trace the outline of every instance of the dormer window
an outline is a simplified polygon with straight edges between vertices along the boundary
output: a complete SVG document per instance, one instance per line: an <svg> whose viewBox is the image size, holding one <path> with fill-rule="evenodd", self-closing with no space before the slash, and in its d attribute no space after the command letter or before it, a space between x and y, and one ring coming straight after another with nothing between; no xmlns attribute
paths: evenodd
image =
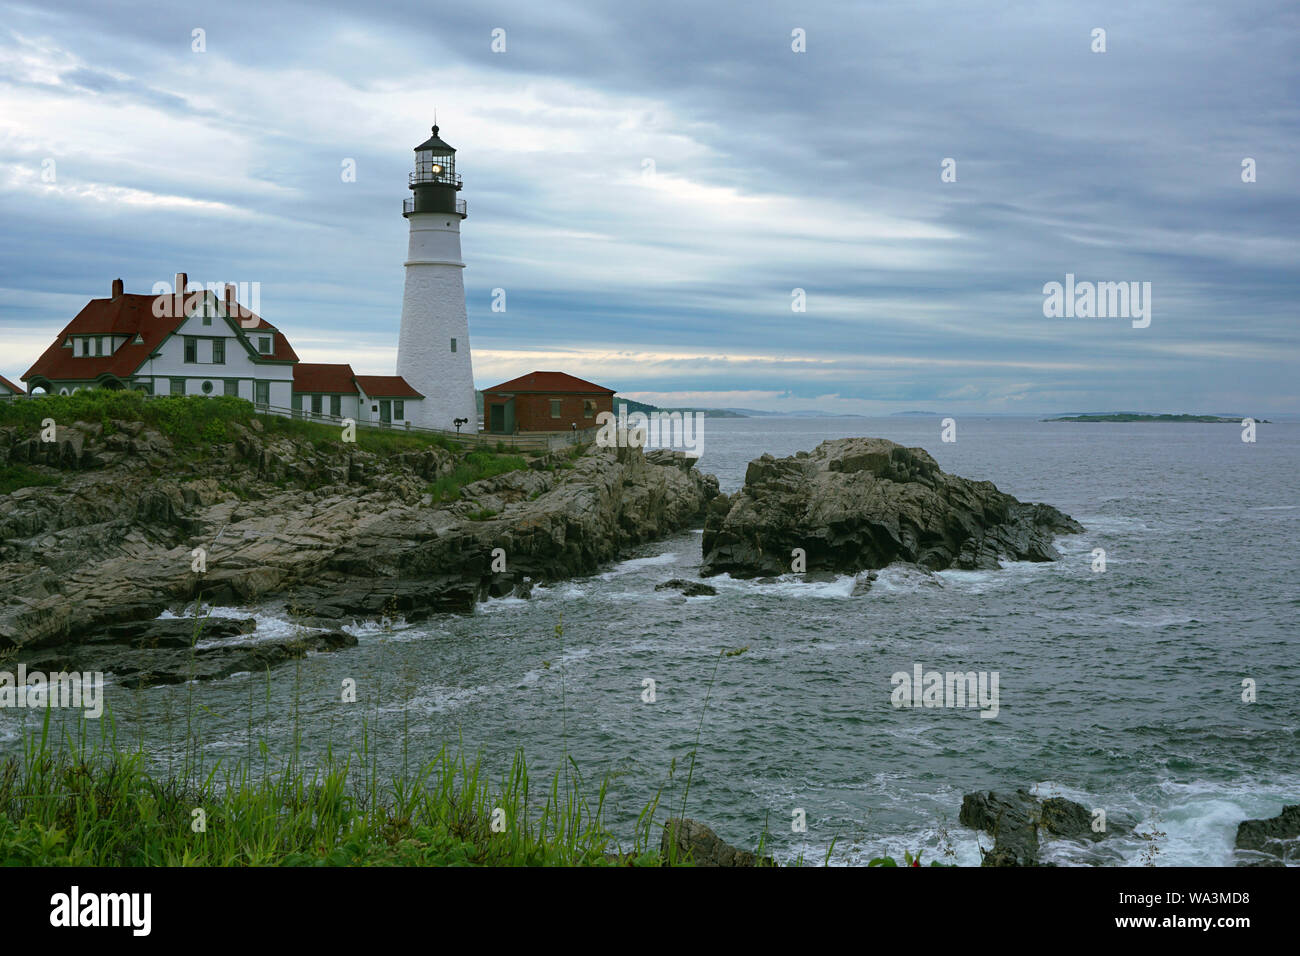
<svg viewBox="0 0 1300 956"><path fill-rule="evenodd" d="M272 353L272 338L269 336L258 336L258 352L264 355L268 355Z"/></svg>

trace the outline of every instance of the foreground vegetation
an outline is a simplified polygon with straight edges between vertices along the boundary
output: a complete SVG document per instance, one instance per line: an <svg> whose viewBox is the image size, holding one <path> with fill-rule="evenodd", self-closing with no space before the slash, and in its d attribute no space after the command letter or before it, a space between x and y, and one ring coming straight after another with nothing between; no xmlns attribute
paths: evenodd
<svg viewBox="0 0 1300 956"><path fill-rule="evenodd" d="M658 865L658 852L650 850L649 813L633 847L621 852L602 822L605 787L599 787L588 801L575 786L566 797L558 773L538 792L519 753L502 781L490 782L477 761L455 758L445 749L408 779L383 780L364 750L311 771L293 764L273 772L241 761L203 776L158 778L147 769L145 753L64 745L56 753L43 736L28 742L23 755L0 763L0 865L152 866L335 865Z"/></svg>

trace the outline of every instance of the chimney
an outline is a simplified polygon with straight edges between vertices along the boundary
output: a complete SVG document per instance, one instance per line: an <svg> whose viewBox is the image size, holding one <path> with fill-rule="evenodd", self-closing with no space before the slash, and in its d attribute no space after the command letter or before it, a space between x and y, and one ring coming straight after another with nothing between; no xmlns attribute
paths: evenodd
<svg viewBox="0 0 1300 956"><path fill-rule="evenodd" d="M236 298L237 288L234 283L227 283L225 287L225 304L226 314L231 317L237 317L237 303Z"/></svg>
<svg viewBox="0 0 1300 956"><path fill-rule="evenodd" d="M188 283L188 279L187 274L182 272L175 275L174 294L182 295L187 291Z"/></svg>
<svg viewBox="0 0 1300 956"><path fill-rule="evenodd" d="M115 278L112 283L112 299L116 300L122 296L124 291L124 284L122 278Z"/></svg>

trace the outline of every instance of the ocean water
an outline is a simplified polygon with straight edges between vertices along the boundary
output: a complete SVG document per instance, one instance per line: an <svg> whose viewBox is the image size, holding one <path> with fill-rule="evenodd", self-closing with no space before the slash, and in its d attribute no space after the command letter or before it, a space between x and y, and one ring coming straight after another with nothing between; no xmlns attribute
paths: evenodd
<svg viewBox="0 0 1300 956"><path fill-rule="evenodd" d="M698 575L700 532L682 532L590 577L411 626L354 625L361 646L274 670L191 687L108 690L120 737L142 740L162 766L177 758L184 733L187 697L199 704L207 758L256 755L258 738L285 754L296 729L307 756L368 739L383 767L412 767L447 741L478 753L498 775L522 747L535 773L550 775L569 754L589 780L610 779L609 821L626 838L643 805L662 789L663 805L680 804L690 750L700 741L686 810L735 844L753 847L766 830L769 849L783 860L803 858L850 865L904 849L973 866L991 842L956 823L963 793L979 789L1027 787L1137 822L1137 836L1112 835L1105 843L1117 865L1230 865L1236 824L1300 801L1300 494L1300 424L1260 425L1258 442L1245 444L1236 425L1044 423L1028 419L959 419L957 443L942 444L937 418L706 420L701 468L718 475L724 492L740 487L747 462L766 450L781 457L835 436L872 435L926 448L948 472L991 481L1023 500L1050 502L1084 523L1086 533L1059 539L1062 561L926 576L887 568L868 594L854 597L850 576L827 581L710 579L718 596L689 599L653 588L669 578ZM998 673L1000 709L992 720L969 708L894 708L892 673L925 670ZM216 610L260 617L259 637L280 636L290 629L281 608ZM14 747L23 713L0 714L0 749ZM1085 861L1069 844L1048 844L1044 858L1067 864ZM343 679L357 680L359 704L340 703ZM1242 702L1244 679L1257 683L1257 702ZM1106 549L1106 571L1092 571L1094 548ZM655 702L642 700L645 680L655 681ZM806 832L791 828L796 809L804 811Z"/></svg>

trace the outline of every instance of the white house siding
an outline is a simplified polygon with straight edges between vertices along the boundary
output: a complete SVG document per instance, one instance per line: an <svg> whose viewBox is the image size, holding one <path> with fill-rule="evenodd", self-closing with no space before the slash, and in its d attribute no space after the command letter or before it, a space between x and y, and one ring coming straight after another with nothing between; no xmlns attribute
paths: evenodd
<svg viewBox="0 0 1300 956"><path fill-rule="evenodd" d="M255 362L225 319L213 314L205 326L202 311L196 311L160 346L158 356L145 361L131 380L136 383L150 383L154 395L171 395L171 379L185 379L185 395L225 395L225 379L237 379L239 397L251 402L255 401L255 380L269 381L269 406L288 411L292 401L292 364L267 364ZM185 342L187 335L196 338L196 362L185 362ZM217 338L224 342L224 363L213 363L213 342ZM260 333L250 330L250 341L255 344ZM212 382L212 391L203 392L204 382Z"/></svg>
<svg viewBox="0 0 1300 956"><path fill-rule="evenodd" d="M379 408L381 401L389 401L392 410L392 402L403 402L403 414L399 419L394 412L391 425L402 427L409 425L419 427L418 417L423 400L410 398L394 399L378 396L368 396L362 389L358 405L358 412L355 418L358 422L380 423L382 420Z"/></svg>
<svg viewBox="0 0 1300 956"><path fill-rule="evenodd" d="M319 418L333 422L333 417L331 413L331 400L333 396L329 393L297 392L301 405L301 415L305 418ZM359 400L357 395L337 395L340 399L340 411L338 418L342 419L349 418L359 421ZM319 394L321 398L321 411L318 416L312 412L312 398L313 394Z"/></svg>

